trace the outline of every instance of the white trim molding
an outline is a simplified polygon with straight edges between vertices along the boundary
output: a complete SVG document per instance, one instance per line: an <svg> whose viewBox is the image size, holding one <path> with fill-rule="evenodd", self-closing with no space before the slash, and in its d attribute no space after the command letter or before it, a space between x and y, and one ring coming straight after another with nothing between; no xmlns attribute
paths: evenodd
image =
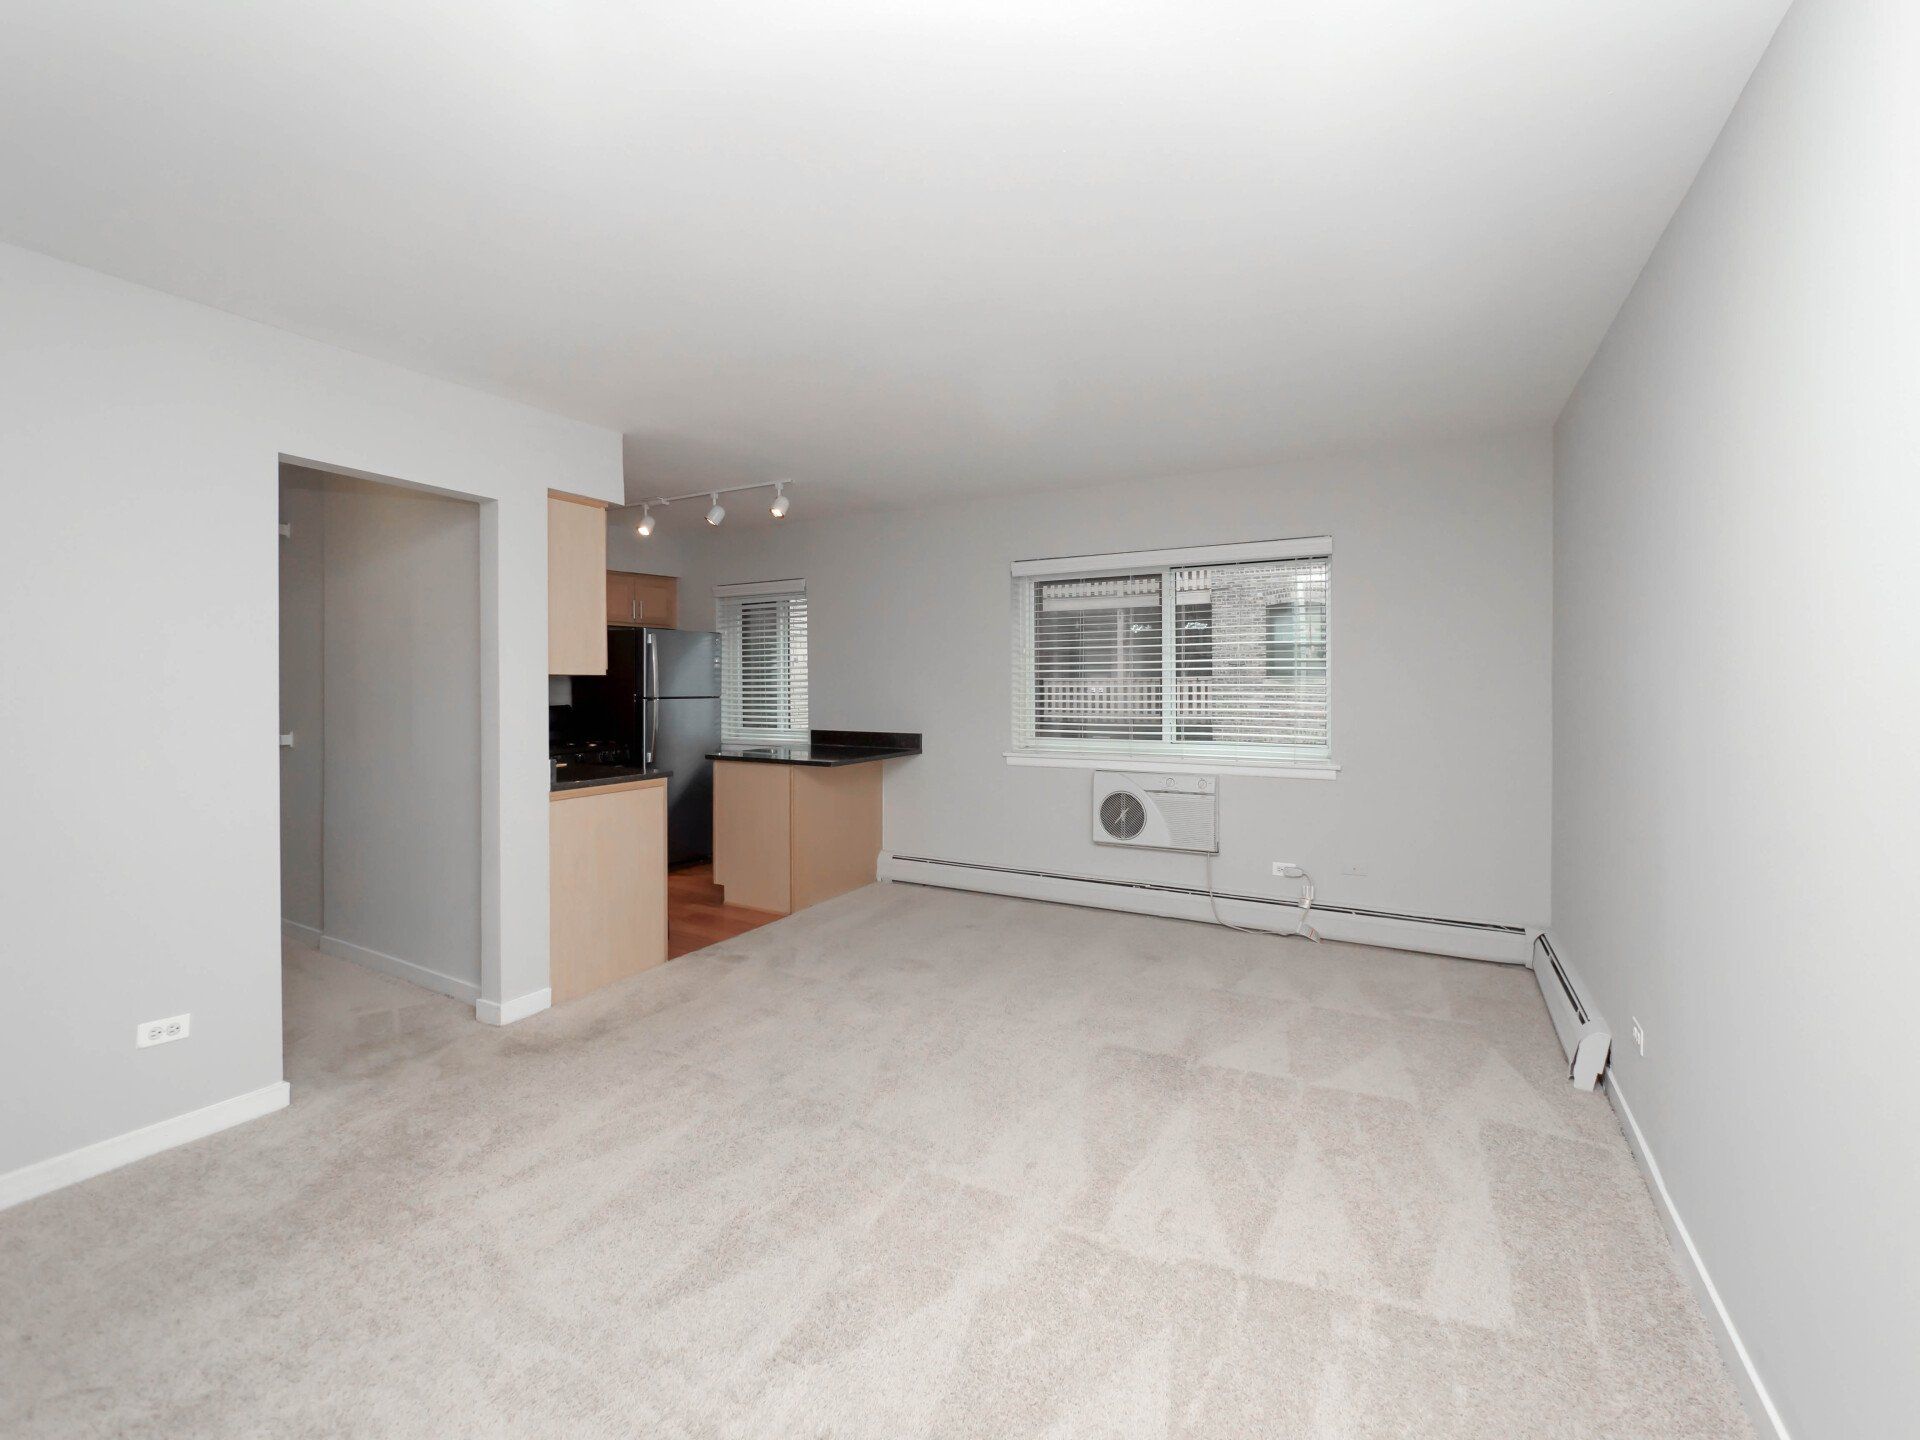
<svg viewBox="0 0 1920 1440"><path fill-rule="evenodd" d="M1270 760L1248 760L1220 757L1201 759L1179 759L1141 754L1016 749L1003 752L1006 763L1012 766L1106 770L1174 774L1214 774L1225 773L1254 777L1323 780L1337 780L1341 767L1332 761L1281 762Z"/></svg>
<svg viewBox="0 0 1920 1440"><path fill-rule="evenodd" d="M1220 894L1216 905L1204 889L1155 883L1058 874L967 862L881 853L878 864L879 879L1196 921L1267 930L1280 937L1296 934L1301 916L1297 900ZM1524 966L1529 962L1530 936L1524 927L1408 916L1314 903L1310 923L1325 939Z"/></svg>
<svg viewBox="0 0 1920 1440"><path fill-rule="evenodd" d="M550 988L543 988L503 1002L497 1002L481 999L475 1002L476 1018L484 1023L499 1026L511 1024L551 1008L552 1000Z"/></svg>
<svg viewBox="0 0 1920 1440"><path fill-rule="evenodd" d="M804 594L806 590L806 581L802 578L759 582L716 584L713 593L716 598L729 598L797 594Z"/></svg>
<svg viewBox="0 0 1920 1440"><path fill-rule="evenodd" d="M447 975L417 963L323 934L315 948L328 955L355 963L374 971L468 1003L475 1003L479 997L479 986L474 982Z"/></svg>
<svg viewBox="0 0 1920 1440"><path fill-rule="evenodd" d="M1330 535L1285 539L1244 542L1014 561L1010 571L1015 578L1037 576L1069 576L1082 573L1135 568L1195 567L1236 563L1332 557L1333 543Z"/></svg>
<svg viewBox="0 0 1920 1440"><path fill-rule="evenodd" d="M309 948L318 949L323 936L322 931L318 928L282 917L283 939L302 944Z"/></svg>
<svg viewBox="0 0 1920 1440"><path fill-rule="evenodd" d="M287 1107L290 1102L290 1085L283 1081L16 1169L0 1177L0 1211L175 1147L194 1141Z"/></svg>
<svg viewBox="0 0 1920 1440"><path fill-rule="evenodd" d="M1610 1066L1605 1075L1605 1089L1675 1247L1686 1263L1684 1267L1756 1430L1780 1440L1792 1439L1676 1206L1656 1160Z"/></svg>

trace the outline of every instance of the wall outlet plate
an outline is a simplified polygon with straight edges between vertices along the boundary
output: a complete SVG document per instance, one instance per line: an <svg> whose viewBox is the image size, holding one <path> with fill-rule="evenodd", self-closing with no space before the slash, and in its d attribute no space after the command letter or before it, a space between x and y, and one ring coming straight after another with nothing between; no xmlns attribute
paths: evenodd
<svg viewBox="0 0 1920 1440"><path fill-rule="evenodd" d="M1279 878L1302 878L1305 874L1304 870L1291 862L1275 861L1272 864L1272 875Z"/></svg>
<svg viewBox="0 0 1920 1440"><path fill-rule="evenodd" d="M1645 1035L1642 1025L1636 1018L1632 1018L1631 1033L1639 1054L1644 1057L1646 1048Z"/></svg>
<svg viewBox="0 0 1920 1440"><path fill-rule="evenodd" d="M189 1034L190 1014L183 1014L173 1017L141 1023L136 1028L136 1048L144 1048L186 1038Z"/></svg>

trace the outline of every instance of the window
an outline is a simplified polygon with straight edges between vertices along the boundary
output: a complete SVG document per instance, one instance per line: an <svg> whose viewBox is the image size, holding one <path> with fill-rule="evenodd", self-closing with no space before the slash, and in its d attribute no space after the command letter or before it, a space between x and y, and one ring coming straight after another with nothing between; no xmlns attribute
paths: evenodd
<svg viewBox="0 0 1920 1440"><path fill-rule="evenodd" d="M1331 542L1323 539L1025 563L1015 566L1014 748L1009 759L1067 764L1066 755L1111 763L1133 760L1291 766L1330 772L1329 596Z"/></svg>
<svg viewBox="0 0 1920 1440"><path fill-rule="evenodd" d="M803 580L716 587L722 654L721 736L723 743L777 744L806 742L808 735L808 620Z"/></svg>

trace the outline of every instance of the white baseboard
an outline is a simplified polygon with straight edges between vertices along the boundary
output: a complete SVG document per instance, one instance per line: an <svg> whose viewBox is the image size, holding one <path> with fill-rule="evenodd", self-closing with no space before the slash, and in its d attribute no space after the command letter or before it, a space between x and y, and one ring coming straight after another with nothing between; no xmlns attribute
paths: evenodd
<svg viewBox="0 0 1920 1440"><path fill-rule="evenodd" d="M528 993L504 1002L478 1000L475 1004L476 1018L485 1023L502 1026L527 1018L551 1007L552 1001L550 988Z"/></svg>
<svg viewBox="0 0 1920 1440"><path fill-rule="evenodd" d="M305 945L310 948L318 949L322 938L322 932L319 928L306 925L283 917L282 922L283 938Z"/></svg>
<svg viewBox="0 0 1920 1440"><path fill-rule="evenodd" d="M1683 1256L1688 1276L1757 1431L1780 1440L1791 1440L1790 1434L1752 1360L1665 1183L1664 1178L1611 1068L1605 1074L1605 1091L1621 1122L1631 1149L1645 1177L1676 1250Z"/></svg>
<svg viewBox="0 0 1920 1440"><path fill-rule="evenodd" d="M327 935L321 935L315 947L323 953L352 962L386 975L468 1003L477 1002L480 989L476 983L447 975L416 963Z"/></svg>
<svg viewBox="0 0 1920 1440"><path fill-rule="evenodd" d="M283 1081L16 1169L0 1177L0 1211L133 1162L287 1107L290 1102L290 1085Z"/></svg>
<svg viewBox="0 0 1920 1440"><path fill-rule="evenodd" d="M880 879L1213 923L1220 923L1205 892L1173 886L1031 872L1002 867L900 856L882 852L877 868ZM1530 937L1523 928L1449 922L1315 906L1311 912L1311 922L1324 939L1519 965L1530 963ZM1298 926L1299 910L1293 902L1220 897L1218 914L1235 925L1289 934Z"/></svg>

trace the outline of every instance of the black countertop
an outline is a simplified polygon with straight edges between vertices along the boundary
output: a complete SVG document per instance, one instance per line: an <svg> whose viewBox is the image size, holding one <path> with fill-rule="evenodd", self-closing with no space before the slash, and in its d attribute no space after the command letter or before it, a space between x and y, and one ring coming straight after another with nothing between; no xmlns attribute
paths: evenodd
<svg viewBox="0 0 1920 1440"><path fill-rule="evenodd" d="M906 732L868 732L829 730L812 730L809 743L773 746L728 746L707 755L709 759L824 767L836 767L920 755L921 751L921 734Z"/></svg>
<svg viewBox="0 0 1920 1440"><path fill-rule="evenodd" d="M669 778L672 772L664 769L650 769L635 766L562 761L558 766L550 786L551 792L561 792L610 785Z"/></svg>

